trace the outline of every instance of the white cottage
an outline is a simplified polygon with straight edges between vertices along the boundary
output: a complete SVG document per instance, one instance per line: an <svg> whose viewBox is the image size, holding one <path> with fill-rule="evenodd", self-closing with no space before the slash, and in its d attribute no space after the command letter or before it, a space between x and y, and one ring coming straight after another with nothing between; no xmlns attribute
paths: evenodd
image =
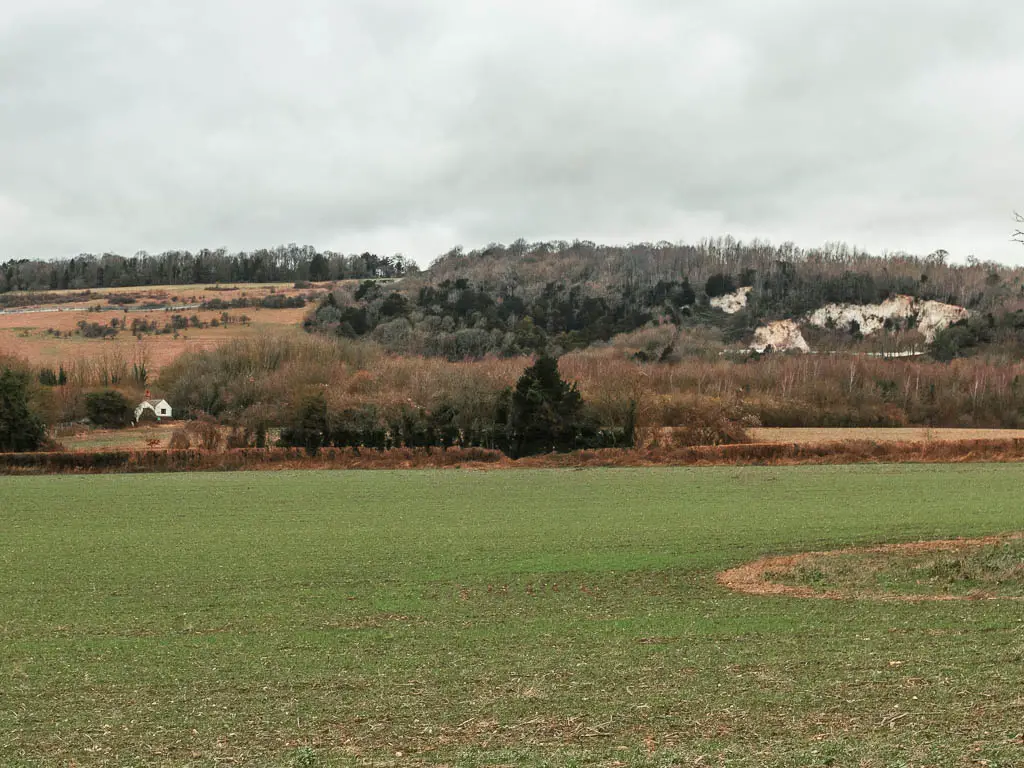
<svg viewBox="0 0 1024 768"><path fill-rule="evenodd" d="M172 408L166 400L160 399L148 399L141 402L134 411L135 421L137 423L146 411L151 411L158 421L172 418L173 412Z"/></svg>

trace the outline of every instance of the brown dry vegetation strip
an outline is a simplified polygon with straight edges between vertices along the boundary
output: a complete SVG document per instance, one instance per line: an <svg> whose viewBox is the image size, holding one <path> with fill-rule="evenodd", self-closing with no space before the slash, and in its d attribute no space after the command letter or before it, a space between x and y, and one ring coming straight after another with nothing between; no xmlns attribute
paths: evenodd
<svg viewBox="0 0 1024 768"><path fill-rule="evenodd" d="M937 428L923 427L841 427L837 428L823 427L759 427L748 430L753 441L770 443L787 442L803 443L844 442L852 440L870 440L878 442L907 442L952 441L987 439L1024 438L1024 430L1014 429Z"/></svg>
<svg viewBox="0 0 1024 768"><path fill-rule="evenodd" d="M991 546L1024 538L1024 532L1007 535L912 542L799 553L790 555L766 557L719 573L715 579L718 583L735 591L756 595L838 600L845 599L864 599L909 602L966 600L977 599L969 595L946 594L926 595L913 595L842 589L817 589L807 586L785 584L770 580L770 575L790 573L812 558L845 555L872 554L892 554L901 555L940 551L956 551ZM984 599L1019 600L1023 598L990 596Z"/></svg>
<svg viewBox="0 0 1024 768"><path fill-rule="evenodd" d="M1013 462L1024 461L1024 439L907 443L875 443L867 441L807 445L794 443L748 444L643 450L611 449L536 456L514 461L497 451L476 448L443 450L397 449L386 451L328 448L311 457L297 448L243 449L214 452L195 449L183 450L59 452L0 454L0 474L114 473L307 469L425 469L448 468L482 469L747 465L792 465L807 464Z"/></svg>

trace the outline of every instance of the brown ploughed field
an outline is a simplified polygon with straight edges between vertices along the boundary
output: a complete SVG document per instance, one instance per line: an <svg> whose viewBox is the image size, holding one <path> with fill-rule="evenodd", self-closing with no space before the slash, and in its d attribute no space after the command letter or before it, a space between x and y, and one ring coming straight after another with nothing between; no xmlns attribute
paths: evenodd
<svg viewBox="0 0 1024 768"><path fill-rule="evenodd" d="M314 306L308 303L305 308L267 309L258 306L225 310L234 320L226 326L182 329L178 334L144 334L137 340L127 329L111 339L89 339L75 333L81 320L107 325L114 316L129 323L136 318L163 324L174 314L197 316L205 324L221 319L223 311L191 309L124 312L122 307L108 303L106 297L117 294L130 294L137 298L134 308L147 303L164 303L174 306L197 304L217 298L227 301L244 297L256 303L270 295L291 296L327 288L326 284L298 290L291 284L243 284L210 290L211 286L155 286L96 289L88 302L21 307L17 310L36 310L0 313L0 352L24 358L34 365L55 367L73 362L115 355L129 361L144 362L152 376L184 352L213 348L233 338L262 335L271 332L298 332L302 319ZM239 320L244 314L250 321L244 324Z"/></svg>

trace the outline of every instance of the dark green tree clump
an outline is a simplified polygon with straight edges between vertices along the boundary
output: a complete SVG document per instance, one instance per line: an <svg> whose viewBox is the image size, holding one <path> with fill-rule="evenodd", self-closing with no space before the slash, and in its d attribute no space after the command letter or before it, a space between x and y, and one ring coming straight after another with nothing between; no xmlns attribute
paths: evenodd
<svg viewBox="0 0 1024 768"><path fill-rule="evenodd" d="M89 393L86 397L86 411L89 419L97 426L112 428L122 428L131 424L133 417L133 410L124 395L115 390L105 390L100 392Z"/></svg>
<svg viewBox="0 0 1024 768"><path fill-rule="evenodd" d="M308 455L315 456L328 441L330 431L327 402L322 392L303 398L291 424L281 432L281 441L286 445L305 448Z"/></svg>
<svg viewBox="0 0 1024 768"><path fill-rule="evenodd" d="M41 385L53 387L64 386L68 383L67 373L62 364L57 371L51 368L43 368L39 370L38 379Z"/></svg>
<svg viewBox="0 0 1024 768"><path fill-rule="evenodd" d="M20 452L37 450L45 440L45 426L42 419L35 413L30 404L28 374L5 366L0 372L0 452Z"/></svg>
<svg viewBox="0 0 1024 768"><path fill-rule="evenodd" d="M710 298L716 298L736 291L737 287L731 276L720 273L716 273L709 277L705 285L705 293Z"/></svg>
<svg viewBox="0 0 1024 768"><path fill-rule="evenodd" d="M578 437L581 433L591 431L592 426L584 414L584 403L576 385L564 381L559 374L557 359L543 354L533 365L525 370L511 394L509 421L511 441L510 454L515 457L545 453L570 451L577 447Z"/></svg>

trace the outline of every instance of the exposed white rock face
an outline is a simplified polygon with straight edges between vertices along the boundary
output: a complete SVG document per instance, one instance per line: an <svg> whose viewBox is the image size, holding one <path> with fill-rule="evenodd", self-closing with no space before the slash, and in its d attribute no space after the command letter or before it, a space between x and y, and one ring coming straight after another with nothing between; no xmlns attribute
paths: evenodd
<svg viewBox="0 0 1024 768"><path fill-rule="evenodd" d="M844 329L856 322L862 334L869 335L883 329L887 320L906 320L916 316L916 326L928 342L932 341L937 332L968 316L968 311L961 307L934 301L919 301L910 296L901 295L892 297L879 304L868 305L830 304L815 311L807 317L807 322L818 327L833 327Z"/></svg>
<svg viewBox="0 0 1024 768"><path fill-rule="evenodd" d="M917 325L918 329L930 343L937 333L952 324L968 318L969 313L965 308L958 306L935 301L924 301L918 303L918 318Z"/></svg>
<svg viewBox="0 0 1024 768"><path fill-rule="evenodd" d="M908 296L896 296L888 299L880 304L870 305L829 304L811 313L806 322L819 327L832 327L845 329L853 323L857 323L862 334L869 335L883 329L887 320L904 319L914 315L914 299Z"/></svg>
<svg viewBox="0 0 1024 768"><path fill-rule="evenodd" d="M742 310L747 306L749 295L753 288L749 286L743 287L732 293L710 299L710 307L719 309L728 314L734 314Z"/></svg>
<svg viewBox="0 0 1024 768"><path fill-rule="evenodd" d="M760 353L764 352L770 347L772 351L780 352L791 351L809 352L810 348L800 331L798 323L791 319L787 319L769 323L756 329L751 349Z"/></svg>

